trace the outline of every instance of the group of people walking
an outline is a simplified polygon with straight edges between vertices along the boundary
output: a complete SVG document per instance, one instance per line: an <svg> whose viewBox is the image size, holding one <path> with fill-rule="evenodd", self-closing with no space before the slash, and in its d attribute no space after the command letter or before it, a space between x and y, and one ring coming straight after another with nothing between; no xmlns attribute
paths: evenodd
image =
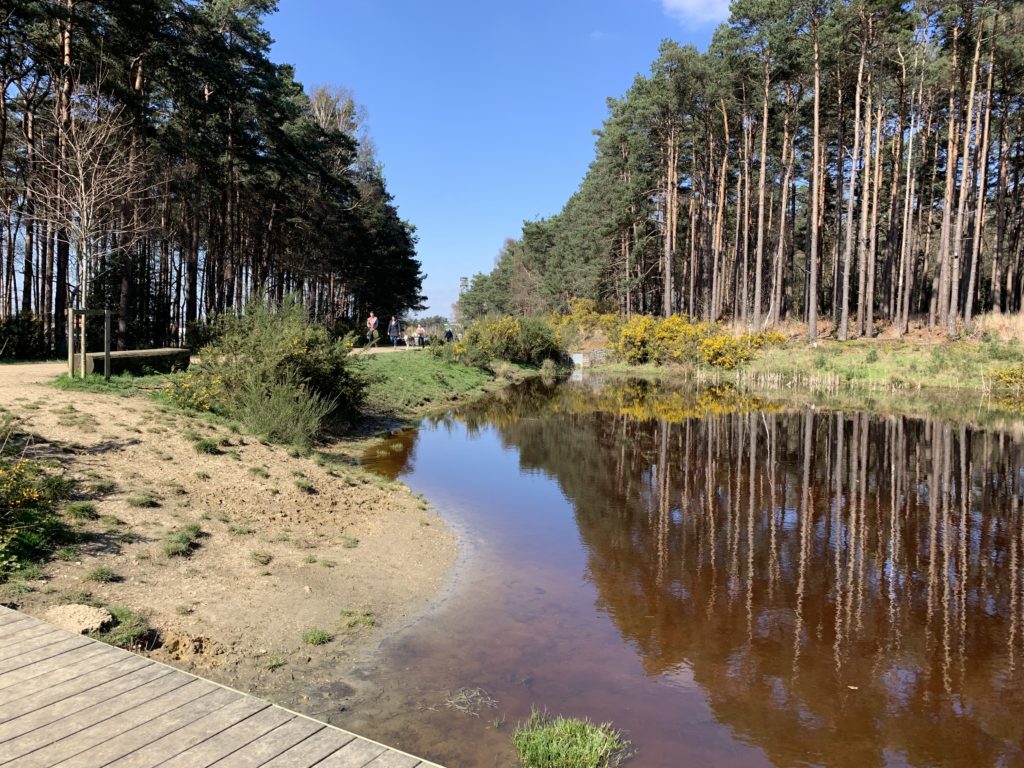
<svg viewBox="0 0 1024 768"><path fill-rule="evenodd" d="M391 316L387 331L393 347L397 347L399 339L403 339L407 347L410 341L408 335L403 336L401 323L395 316ZM369 345L375 345L379 337L378 327L379 323L378 317L371 311L366 322L367 334L367 341ZM413 338L417 347L422 347L426 345L426 331L422 323L418 323L414 333ZM444 335L445 342L451 342L454 337L451 327L446 327Z"/></svg>

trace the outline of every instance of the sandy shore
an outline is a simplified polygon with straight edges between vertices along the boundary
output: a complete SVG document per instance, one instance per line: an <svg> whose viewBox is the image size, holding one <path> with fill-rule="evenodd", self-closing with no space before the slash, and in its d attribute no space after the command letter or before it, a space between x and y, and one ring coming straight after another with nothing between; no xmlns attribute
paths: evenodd
<svg viewBox="0 0 1024 768"><path fill-rule="evenodd" d="M71 560L53 560L44 570L46 577L16 590L4 585L0 602L37 616L83 592L101 603L124 606L147 617L162 640L147 652L155 658L215 680L301 709L308 691L323 690L322 669L331 669L332 703L342 709L358 706L360 693L368 687L346 677L355 665L369 658L384 639L428 610L447 585L457 553L456 537L438 517L404 487L385 483L355 467L337 451L326 450L319 458L294 457L286 450L165 407L151 398L62 391L44 384L62 371L61 364L0 365L0 405L19 419L18 430L34 435L30 456L56 459L89 498L95 498L100 519L81 523L92 536ZM198 524L204 533L190 557L168 556L162 547L169 532L188 524ZM198 434L223 444L219 455L198 454L190 440ZM335 639L319 647L303 643L302 634L313 627L328 631ZM102 565L121 578L115 582L89 581L87 574ZM157 506L132 505L148 493Z"/></svg>

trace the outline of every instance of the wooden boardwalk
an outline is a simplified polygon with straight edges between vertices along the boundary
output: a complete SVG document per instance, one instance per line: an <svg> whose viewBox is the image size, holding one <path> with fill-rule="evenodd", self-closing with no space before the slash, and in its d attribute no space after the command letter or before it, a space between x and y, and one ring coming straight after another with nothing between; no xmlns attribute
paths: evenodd
<svg viewBox="0 0 1024 768"><path fill-rule="evenodd" d="M280 768L440 768L430 763L134 654L70 632L0 606L0 766L83 768L98 766L133 768L159 765L168 768L246 768L253 765Z"/></svg>

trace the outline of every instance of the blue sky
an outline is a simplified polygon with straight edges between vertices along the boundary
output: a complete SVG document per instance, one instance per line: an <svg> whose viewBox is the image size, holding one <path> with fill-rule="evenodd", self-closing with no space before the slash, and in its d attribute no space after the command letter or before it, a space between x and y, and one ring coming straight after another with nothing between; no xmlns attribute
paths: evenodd
<svg viewBox="0 0 1024 768"><path fill-rule="evenodd" d="M523 0L502 3L461 0L280 0L279 10L265 22L274 40L273 59L295 65L298 79L309 88L322 84L347 87L368 112L367 127L401 216L416 226L430 314L449 315L458 293L458 277L489 271L505 239L519 236L523 220L554 215L576 189L593 157L594 132L606 117L606 98L623 94L637 73L646 73L665 37L705 49L715 25L728 15L726 0Z"/></svg>

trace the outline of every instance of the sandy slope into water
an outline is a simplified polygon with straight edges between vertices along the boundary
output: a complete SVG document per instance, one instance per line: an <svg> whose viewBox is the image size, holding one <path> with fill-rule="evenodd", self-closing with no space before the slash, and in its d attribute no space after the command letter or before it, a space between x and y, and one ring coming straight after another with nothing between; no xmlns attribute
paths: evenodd
<svg viewBox="0 0 1024 768"><path fill-rule="evenodd" d="M425 611L447 583L456 555L456 539L447 526L404 488L379 487L357 469L289 456L287 451L173 411L148 398L62 391L44 384L62 371L62 364L0 365L0 406L20 418L19 430L33 434L32 456L57 458L85 490L98 481L113 481L117 490L96 500L100 515L109 517L84 524L95 535L72 561L53 560L31 592L0 585L0 601L37 616L77 592L88 591L94 599L145 613L164 641L150 653L156 658L299 709L325 683L314 670L333 667L332 682L344 681L347 669L370 656L384 638ZM167 533L187 523L198 523L206 534L191 557L167 557L162 548ZM216 440L231 439L223 455L199 455L185 433L191 431ZM302 632L316 626L335 634L335 640L318 648L302 643ZM343 684L330 686L339 708L357 705L359 692ZM124 577L119 583L87 581L86 574L101 565ZM158 499L158 507L134 507L126 500L147 491ZM295 485L302 477L316 489L312 496ZM286 662L279 670L267 670L274 656Z"/></svg>

